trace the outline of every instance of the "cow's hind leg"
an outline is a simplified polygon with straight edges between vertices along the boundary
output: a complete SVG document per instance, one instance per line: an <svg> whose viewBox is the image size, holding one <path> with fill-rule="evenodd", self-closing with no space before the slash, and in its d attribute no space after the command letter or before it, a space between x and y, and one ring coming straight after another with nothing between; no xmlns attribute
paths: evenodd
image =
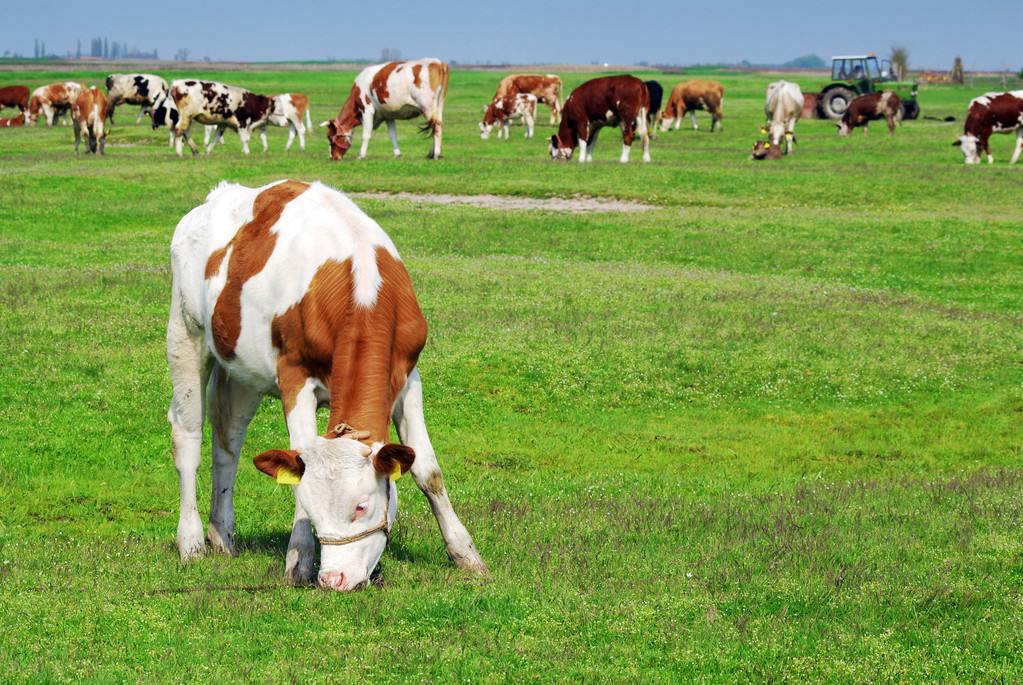
<svg viewBox="0 0 1023 685"><path fill-rule="evenodd" d="M422 381L417 369L413 369L408 378L392 409L392 417L401 441L415 450L415 458L411 470L416 484L426 496L440 528L448 554L457 567L482 575L489 575L487 567L477 551L470 535L455 513L445 488L443 477L427 431L423 409Z"/></svg>
<svg viewBox="0 0 1023 685"><path fill-rule="evenodd" d="M1016 130L1016 143L1015 148L1009 163L1012 164L1016 164L1023 152L1023 127Z"/></svg>
<svg viewBox="0 0 1023 685"><path fill-rule="evenodd" d="M176 540L181 560L186 561L205 553L205 546L202 523L197 509L196 494L196 475L200 463L204 410L204 390L209 376L210 358L201 331L187 321L182 311L180 299L175 293L172 297L167 333L167 357L173 388L173 397L168 413L171 430L174 463L179 475L179 488L180 508Z"/></svg>
<svg viewBox="0 0 1023 685"><path fill-rule="evenodd" d="M387 130L392 144L393 154L395 158L399 158L401 154L398 144L396 121L394 120L387 120Z"/></svg>
<svg viewBox="0 0 1023 685"><path fill-rule="evenodd" d="M239 456L248 425L259 406L262 394L232 379L223 367L216 365L213 370L209 384L208 403L211 428L212 456L212 497L207 537L214 550L229 555L235 555L233 493Z"/></svg>

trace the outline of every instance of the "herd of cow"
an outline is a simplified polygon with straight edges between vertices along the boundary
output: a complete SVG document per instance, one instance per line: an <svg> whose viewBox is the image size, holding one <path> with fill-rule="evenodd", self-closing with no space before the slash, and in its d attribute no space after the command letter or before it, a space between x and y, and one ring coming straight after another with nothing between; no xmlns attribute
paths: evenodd
<svg viewBox="0 0 1023 685"><path fill-rule="evenodd" d="M286 150L297 140L304 151L306 131L311 127L308 98L302 92L267 96L222 83L193 79L175 80L169 84L158 75L141 74L112 74L106 78L106 92L71 81L44 85L30 93L26 86L0 87L0 105L21 109L18 117L0 120L0 127L34 125L41 116L48 126L69 114L74 127L76 155L84 132L90 152L103 154L108 127L119 104L141 105L136 124L148 113L154 129L166 125L170 130L170 142L180 157L186 142L194 155L199 149L189 134L193 123L206 125L204 143L209 154L228 128L237 131L246 155L252 134L259 132L264 152L268 149L266 127L271 124L289 128ZM650 161L649 142L657 125L663 131L679 127L687 112L697 129L695 111L706 111L711 117L711 132L722 128L724 89L718 81L692 80L674 86L662 110L663 89L657 81L643 81L631 75L601 77L584 82L562 103L562 81L557 75L511 75L501 81L479 124L481 138L487 139L496 127L498 138L509 139L511 122L523 121L526 139L533 137L538 103L550 107L550 124L559 128L549 141L551 158L569 160L579 148L578 161L591 162L598 135L603 127L621 127L623 144L620 160L627 163L635 137L641 138L644 162ZM444 104L448 87L449 66L435 58L373 65L360 72L337 116L320 124L326 127L331 159L342 159L352 144L355 127L363 127L359 159L365 158L372 132L385 122L395 157L400 156L395 121L422 117L426 122L422 129L433 137L429 158L441 157ZM1017 140L1011 163L1015 163L1023 152L1023 91L988 93L971 101L963 134L954 144L960 147L967 163L979 163L983 154L993 163L988 141L992 133L1016 132ZM778 159L794 150L795 126L804 109L804 96L797 84L781 80L767 86L765 138L754 143L751 159ZM901 119L899 97L892 91L883 91L855 97L837 125L839 136L883 118L891 135Z"/></svg>

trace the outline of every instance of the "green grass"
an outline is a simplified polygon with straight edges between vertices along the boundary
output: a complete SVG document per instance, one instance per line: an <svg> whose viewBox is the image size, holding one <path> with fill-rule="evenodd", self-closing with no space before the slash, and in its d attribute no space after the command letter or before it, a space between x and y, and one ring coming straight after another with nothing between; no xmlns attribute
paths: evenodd
<svg viewBox="0 0 1023 685"><path fill-rule="evenodd" d="M209 158L176 159L164 133L133 125L134 107L122 108L104 159L73 158L70 129L0 130L0 450L4 493L0 529L0 681L468 682L1015 681L1023 677L1023 218L1019 202L1022 167L1007 167L1012 137L994 138L995 166L965 167L953 142L962 123L907 121L891 140L882 128L840 140L829 122L801 121L797 155L772 164L746 160L761 121L763 90L776 75L713 71L726 86L724 134L682 131L657 135L650 165L619 165L616 131L604 131L593 166L549 162L544 112L534 141L479 141L475 123L500 74L454 71L446 114L444 161L431 163L412 123L398 125L405 158L393 161L385 130L376 132L367 161L330 164L321 130L311 133L308 152L283 154L284 130L271 130L271 154L242 157L235 135ZM484 584L452 569L424 498L403 479L399 529L383 559L384 587L346 596L283 586L283 555L291 519L291 495L249 467L252 455L287 442L278 401L266 399L243 451L236 501L241 555L180 565L174 548L177 490L165 416L170 390L162 348L169 292L168 244L176 222L223 178L256 185L282 177L322 180L346 190L613 197L657 204L646 213L570 215L374 200L359 202L393 236L411 272L432 333L420 365L426 385L427 418L454 502L494 575ZM331 71L203 73L264 92L299 90L310 94L315 122L335 114L354 74ZM968 99L995 86L978 82L974 88L930 87L920 91L924 115L962 117ZM0 72L0 82L38 85L68 74ZM200 472L204 511L209 499L208 451ZM101 84L104 74L76 74L78 80ZM590 76L564 74L568 90ZM808 92L821 84L797 78Z"/></svg>

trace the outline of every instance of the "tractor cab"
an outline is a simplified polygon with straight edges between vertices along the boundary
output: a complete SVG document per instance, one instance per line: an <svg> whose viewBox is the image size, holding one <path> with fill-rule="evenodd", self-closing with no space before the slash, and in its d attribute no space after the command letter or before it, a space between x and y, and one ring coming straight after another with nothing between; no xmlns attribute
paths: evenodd
<svg viewBox="0 0 1023 685"><path fill-rule="evenodd" d="M879 61L876 55L872 52L864 55L834 56L832 60L831 82L823 87L817 100L817 107L820 117L836 120L841 118L853 98L859 95L885 90L893 90L898 96L902 104L903 119L913 119L919 116L919 107L916 100L917 84L898 80L889 60Z"/></svg>

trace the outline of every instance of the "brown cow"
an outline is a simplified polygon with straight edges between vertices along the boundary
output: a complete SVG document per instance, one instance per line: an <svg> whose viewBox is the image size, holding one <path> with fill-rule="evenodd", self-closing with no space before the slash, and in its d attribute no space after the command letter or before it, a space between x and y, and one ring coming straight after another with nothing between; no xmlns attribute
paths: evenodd
<svg viewBox="0 0 1023 685"><path fill-rule="evenodd" d="M1023 151L1023 90L1002 93L991 92L972 100L968 112L963 135L952 144L961 147L966 164L980 163L982 153L986 154L988 163L993 163L993 156L990 151L989 140L992 133L1005 133L1016 132L1017 142L1009 164L1015 164Z"/></svg>
<svg viewBox="0 0 1023 685"><path fill-rule="evenodd" d="M28 109L29 95L29 90L26 86L9 86L0 88L0 111L5 107L12 107L16 108L23 113Z"/></svg>
<svg viewBox="0 0 1023 685"><path fill-rule="evenodd" d="M82 132L84 128L88 141L88 153L105 155L105 142L107 133L104 122L106 118L108 100L102 91L95 86L82 91L76 99L71 108L71 112L75 137L75 154L78 155Z"/></svg>
<svg viewBox="0 0 1023 685"><path fill-rule="evenodd" d="M78 96L84 88L82 84L70 81L50 84L37 88L30 97L26 124L35 125L41 112L44 116L47 127L51 127L56 119L68 113Z"/></svg>
<svg viewBox="0 0 1023 685"><path fill-rule="evenodd" d="M643 145L643 162L650 162L649 139L646 117L649 107L649 92L644 82L630 74L597 78L584 83L574 90L565 103L562 120L557 134L552 136L549 150L553 159L570 160L576 146L580 148L579 162L593 162L593 152L599 131L606 126L622 126L623 148L620 159L622 163L628 162L631 147L638 129Z"/></svg>
<svg viewBox="0 0 1023 685"><path fill-rule="evenodd" d="M901 121L901 109L899 97L893 91L882 91L858 96L851 101L845 113L836 125L840 136L847 136L854 128L863 126L865 135L868 131L868 126L870 121L885 119L887 123L889 135L893 135L897 123Z"/></svg>
<svg viewBox="0 0 1023 685"><path fill-rule="evenodd" d="M551 74L542 75L516 74L505 77L500 83L492 101L508 99L519 93L527 93L535 95L538 101L547 105L550 109L550 125L555 126L560 123L562 112L561 98L562 88L562 80L557 75Z"/></svg>
<svg viewBox="0 0 1023 685"><path fill-rule="evenodd" d="M668 131L673 122L675 130L679 129L682 118L688 113L691 118L694 131L698 129L695 111L700 110L706 111L711 115L712 123L710 131L723 130L722 120L723 116L722 108L724 92L724 88L719 82L707 80L690 80L677 85L673 89L666 105L661 114L661 131Z"/></svg>

